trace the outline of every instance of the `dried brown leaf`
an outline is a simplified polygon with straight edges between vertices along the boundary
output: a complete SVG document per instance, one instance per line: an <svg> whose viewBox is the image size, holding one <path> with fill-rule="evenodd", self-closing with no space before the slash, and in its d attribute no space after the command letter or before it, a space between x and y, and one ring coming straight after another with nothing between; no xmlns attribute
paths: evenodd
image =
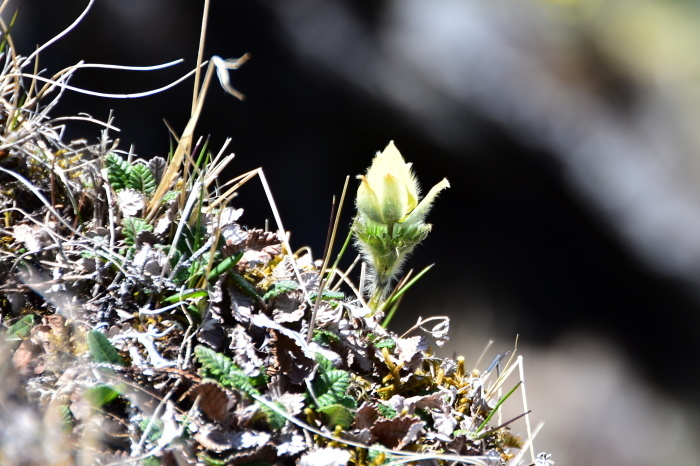
<svg viewBox="0 0 700 466"><path fill-rule="evenodd" d="M358 429L369 429L376 423L379 418L379 412L376 406L370 404L365 402L357 409L355 419L353 424L353 428Z"/></svg>
<svg viewBox="0 0 700 466"><path fill-rule="evenodd" d="M425 424L425 423L416 418L410 417L400 417L389 420L378 421L370 429L373 441L379 442L389 448L393 448L400 449L412 442L416 437Z"/></svg>
<svg viewBox="0 0 700 466"><path fill-rule="evenodd" d="M281 374L287 377L292 384L299 385L303 384L305 379L310 375L315 364L313 360L304 355L301 347L291 338L277 331L272 330L271 351L274 363L271 369L276 374Z"/></svg>
<svg viewBox="0 0 700 466"><path fill-rule="evenodd" d="M36 344L29 338L22 341L22 342L13 355L12 362L15 368L22 377L29 377L33 375L42 373L44 369L44 364L40 357L43 352L43 348L41 344Z"/></svg>
<svg viewBox="0 0 700 466"><path fill-rule="evenodd" d="M229 406L232 401L222 387L215 383L202 383L189 390L188 397L193 400L199 397L199 407L209 419L219 422L223 422L226 418Z"/></svg>
<svg viewBox="0 0 700 466"><path fill-rule="evenodd" d="M307 309L307 305L304 301L304 293L300 290L295 290L288 293L281 294L273 299L269 306L273 309L272 313L274 321L280 323L288 323L300 321L304 316Z"/></svg>

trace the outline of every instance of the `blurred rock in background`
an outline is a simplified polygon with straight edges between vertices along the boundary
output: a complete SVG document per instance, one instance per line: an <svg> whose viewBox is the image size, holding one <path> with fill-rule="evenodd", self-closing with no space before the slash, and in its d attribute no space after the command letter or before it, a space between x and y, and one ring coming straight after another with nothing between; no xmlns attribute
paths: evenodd
<svg viewBox="0 0 700 466"><path fill-rule="evenodd" d="M345 176L364 172L374 154L393 139L426 187L447 175L453 187L438 200L430 217L435 229L408 265L419 268L436 261L436 267L411 292L395 325L409 327L418 315L449 314L453 319L453 349L474 362L489 338L495 338L498 352L511 347L519 332L519 352L525 356L528 398L533 418L547 421L536 446L551 451L558 465L697 465L698 408L696 372L691 365L700 324L700 61L700 2L688 0L498 0L414 0L354 1L348 0L212 1L206 56L238 57L249 51L253 59L231 75L233 85L247 96L241 103L212 86L197 133L211 136L214 151L230 135L236 158L230 176L263 165L295 246L310 245L318 256L323 251L332 194L339 194ZM138 92L163 86L194 67L202 4L181 0L98 0L83 22L39 57L46 76L79 61L147 66L185 57L187 64L155 73L81 70L69 84L103 92ZM171 91L141 100L107 100L66 93L53 116L86 112L104 120L113 108L123 149L132 144L140 156L164 155L170 145L164 119L181 132L190 113L190 80ZM13 35L21 54L27 54L71 23L88 2L23 1ZM250 187L237 202L247 210L243 220L256 227L271 216L257 187ZM99 137L99 128L73 126L71 137ZM7 21L16 2L2 12ZM351 206L348 202L344 219L350 223Z"/></svg>

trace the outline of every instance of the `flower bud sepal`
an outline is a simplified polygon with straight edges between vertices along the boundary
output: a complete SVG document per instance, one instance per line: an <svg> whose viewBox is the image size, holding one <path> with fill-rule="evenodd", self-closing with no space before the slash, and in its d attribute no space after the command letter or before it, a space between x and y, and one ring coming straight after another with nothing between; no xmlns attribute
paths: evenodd
<svg viewBox="0 0 700 466"><path fill-rule="evenodd" d="M353 225L353 230L358 248L362 254L365 261L369 266L369 274L367 282L371 299L369 304L372 309L377 310L379 305L387 295L393 279L400 271L403 264L416 245L425 239L433 226L422 222L407 224L402 223L384 224L377 223L358 214Z"/></svg>

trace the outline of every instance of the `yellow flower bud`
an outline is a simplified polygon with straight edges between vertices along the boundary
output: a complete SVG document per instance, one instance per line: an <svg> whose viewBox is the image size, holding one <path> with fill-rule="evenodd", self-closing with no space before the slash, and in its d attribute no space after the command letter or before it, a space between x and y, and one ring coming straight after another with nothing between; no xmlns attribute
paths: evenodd
<svg viewBox="0 0 700 466"><path fill-rule="evenodd" d="M385 298L393 279L400 269L407 256L430 232L431 226L424 221L433 201L439 192L449 186L448 180L444 179L430 190L426 197L419 202L420 187L411 169L411 163L406 163L394 144L390 142L383 152L377 154L366 174L358 176L361 181L358 191L356 202L358 213L353 225L353 232L358 246L369 268L368 291L371 296L369 306L375 310L379 309L381 301Z"/></svg>
<svg viewBox="0 0 700 466"><path fill-rule="evenodd" d="M411 169L412 164L406 163L392 140L383 152L377 154L366 175L357 176L361 181L357 197L357 208L359 213L374 222L391 226L395 223L411 222L419 222L423 220L429 211L431 202L441 190L450 186L445 178L429 192L425 199L418 203L420 187Z"/></svg>

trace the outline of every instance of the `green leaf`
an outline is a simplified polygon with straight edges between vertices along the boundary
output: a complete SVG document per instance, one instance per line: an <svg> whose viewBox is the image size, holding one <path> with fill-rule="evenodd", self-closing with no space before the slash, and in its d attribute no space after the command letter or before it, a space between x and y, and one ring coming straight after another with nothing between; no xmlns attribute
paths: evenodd
<svg viewBox="0 0 700 466"><path fill-rule="evenodd" d="M321 297L322 300L342 300L345 298L345 294L343 292L327 290L324 290ZM318 296L318 292L314 292L309 295L311 301L314 302Z"/></svg>
<svg viewBox="0 0 700 466"><path fill-rule="evenodd" d="M208 276L208 282L218 278L221 275L226 272L237 264L244 254L243 250L237 254L233 256L227 257L214 267L211 270Z"/></svg>
<svg viewBox="0 0 700 466"><path fill-rule="evenodd" d="M321 329L314 330L313 341L321 345L327 346L332 343L336 343L340 341L339 336L327 330Z"/></svg>
<svg viewBox="0 0 700 466"><path fill-rule="evenodd" d="M386 337L374 342L374 346L379 349L384 348L388 348L386 349L392 350L395 348L396 344L397 343L390 338Z"/></svg>
<svg viewBox="0 0 700 466"><path fill-rule="evenodd" d="M275 430L279 430L283 428L286 423L286 418L263 404L258 404L260 411L264 413L266 417L267 422L271 429ZM274 404L284 411L285 407L278 402L274 402Z"/></svg>
<svg viewBox="0 0 700 466"><path fill-rule="evenodd" d="M316 353L316 362L319 364L321 373L322 372L326 372L334 369L333 363L327 358L320 353Z"/></svg>
<svg viewBox="0 0 700 466"><path fill-rule="evenodd" d="M229 276L235 286L244 293L256 299L260 297L254 286L251 283L238 273L233 272L229 274Z"/></svg>
<svg viewBox="0 0 700 466"><path fill-rule="evenodd" d="M141 466L161 466L161 459L155 456L151 456L145 458L140 461Z"/></svg>
<svg viewBox="0 0 700 466"><path fill-rule="evenodd" d="M298 282L291 280L279 280L267 291L263 297L264 301L295 290L299 288Z"/></svg>
<svg viewBox="0 0 700 466"><path fill-rule="evenodd" d="M354 419L354 416L349 409L344 406L338 404L334 404L319 408L318 411L327 416L328 420L327 425L332 429L339 425L344 429L350 428Z"/></svg>
<svg viewBox="0 0 700 466"><path fill-rule="evenodd" d="M153 226L143 219L135 217L125 217L122 222L123 229L122 231L125 237L125 241L127 245L133 246L139 233L143 231L153 231Z"/></svg>
<svg viewBox="0 0 700 466"><path fill-rule="evenodd" d="M131 168L128 172L128 178L126 181L126 187L135 189L145 194L150 195L154 193L157 187L155 179L149 168L144 163L138 163L130 167Z"/></svg>
<svg viewBox="0 0 700 466"><path fill-rule="evenodd" d="M4 53L6 47L8 43L8 39L10 36L10 32L13 28L19 12L19 8L17 8L11 20L9 25L3 34L3 39L0 45L0 53ZM11 126L10 129L14 131L14 126ZM18 114L21 112L15 112Z"/></svg>
<svg viewBox="0 0 700 466"><path fill-rule="evenodd" d="M58 405L57 410L61 419L61 427L65 432L69 433L73 428L75 419L70 409L67 405Z"/></svg>
<svg viewBox="0 0 700 466"><path fill-rule="evenodd" d="M211 457L205 454L202 453L198 455L198 459L204 463L208 466L225 466L228 464L227 460L222 460Z"/></svg>
<svg viewBox="0 0 700 466"><path fill-rule="evenodd" d="M392 419L396 417L398 413L397 412L397 411L392 408L391 407L381 403L378 403L376 406L378 411L380 415L388 419Z"/></svg>
<svg viewBox="0 0 700 466"><path fill-rule="evenodd" d="M202 369L206 376L210 376L219 381L228 374L234 364L230 359L222 354L216 352L209 348L200 345L194 348L195 355L202 366Z"/></svg>
<svg viewBox="0 0 700 466"><path fill-rule="evenodd" d="M125 362L111 343L106 336L99 332L95 331L89 331L87 334L87 338L88 348L91 356L94 361L100 363L109 363L109 364L125 366Z"/></svg>
<svg viewBox="0 0 700 466"><path fill-rule="evenodd" d="M86 390L83 394L83 396L94 408L99 409L103 406L109 403L121 395L121 393L108 385L97 385L99 386L92 387Z"/></svg>
<svg viewBox="0 0 700 466"><path fill-rule="evenodd" d="M35 315L29 314L24 316L11 326L9 328L7 332L7 339L23 339L28 337L31 329L34 324Z"/></svg>
<svg viewBox="0 0 700 466"><path fill-rule="evenodd" d="M202 365L203 376L212 378L219 382L222 386L234 389L251 397L256 396L261 396L259 391L253 385L257 380L248 376L230 360L231 359L204 346L197 346L195 349L195 354L198 360ZM286 419L282 416L263 404L258 404L258 408L265 416L270 427L275 430L281 429L286 424ZM283 406L277 402L274 402L283 410Z"/></svg>
<svg viewBox="0 0 700 466"><path fill-rule="evenodd" d="M317 374L312 384L319 408L335 404L339 404L341 401L346 402L350 398L346 396L350 381L350 376L348 372L342 370L334 369Z"/></svg>
<svg viewBox="0 0 700 466"><path fill-rule="evenodd" d="M105 164L107 168L107 177L109 182L114 190L118 191L126 188L131 170L131 166L118 155L114 153L108 153L105 159Z"/></svg>
<svg viewBox="0 0 700 466"><path fill-rule="evenodd" d="M164 426L164 422L160 419L155 419L151 424L150 430L148 436L150 441L155 442L160 439L163 433ZM142 432L145 432L150 422L150 418L145 418L140 421L139 426Z"/></svg>
<svg viewBox="0 0 700 466"><path fill-rule="evenodd" d="M204 289L188 289L177 293L162 300L163 303L170 303L170 304L191 299L208 296L208 291Z"/></svg>
<svg viewBox="0 0 700 466"><path fill-rule="evenodd" d="M208 348L200 345L195 348L195 355L202 365L202 369L205 376L213 378L219 382L222 386L235 389L249 395L253 394L259 396L260 394L256 388L252 385L250 378L227 357Z"/></svg>

